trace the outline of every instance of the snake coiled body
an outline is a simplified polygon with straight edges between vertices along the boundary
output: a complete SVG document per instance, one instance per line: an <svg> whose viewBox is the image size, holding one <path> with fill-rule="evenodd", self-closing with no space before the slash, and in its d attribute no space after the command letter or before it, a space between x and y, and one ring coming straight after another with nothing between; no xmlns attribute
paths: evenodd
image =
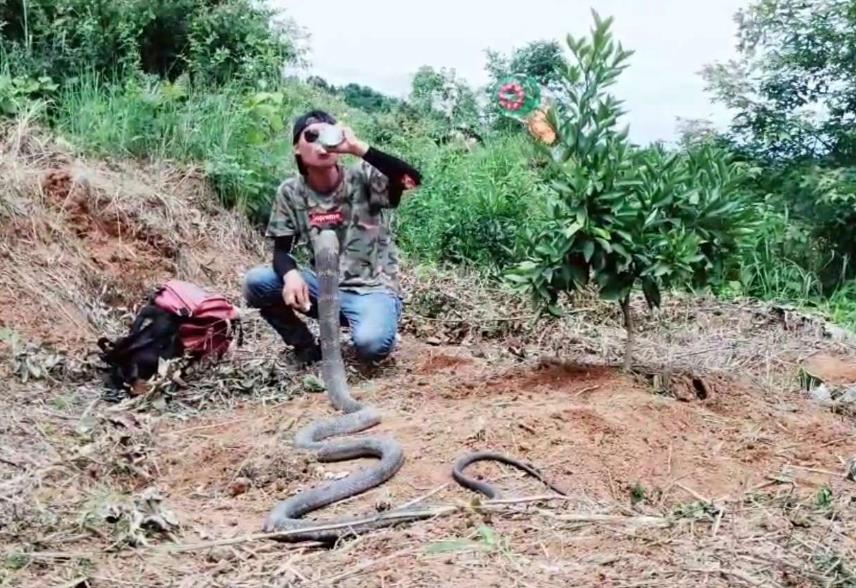
<svg viewBox="0 0 856 588"><path fill-rule="evenodd" d="M366 437L330 441L333 436L350 435L370 428L382 422L375 408L361 404L350 396L341 353L339 334L339 309L338 289L339 243L335 230L322 228L317 237L315 261L319 282L318 312L322 353L322 375L330 401L342 415L313 422L298 431L295 437L295 446L314 453L320 462L333 462L368 457L378 459L377 465L350 474L346 477L305 491L280 502L270 511L263 525L264 531L279 533L274 539L290 542L312 541L334 543L344 536L364 533L371 530L431 517L430 512L399 509L387 513L381 518L370 516L329 521L322 526L335 528L319 529L320 523L303 519L305 515L334 503L362 493L389 480L403 466L404 458L401 446L392 438ZM466 454L457 461L453 469L453 477L461 485L491 498L499 495L490 485L465 476L462 471L475 461L494 460L514 466L534 476L562 495L561 490L550 484L533 467L501 454L479 452Z"/></svg>
<svg viewBox="0 0 856 588"><path fill-rule="evenodd" d="M339 307L338 288L339 244L336 232L330 228L318 232L315 260L319 283L318 311L322 357L322 374L328 397L335 408L345 414L311 423L297 432L295 439L295 447L314 452L319 461L326 462L343 461L366 457L379 459L376 465L350 474L341 480L335 480L300 493L277 504L269 514L264 524L264 530L271 532L288 531L281 540L294 542L303 541L336 542L340 537L423 517L415 515L368 522L365 517L333 521L336 525L346 525L339 529L299 532L318 526L317 522L307 521L300 518L309 513L349 497L360 494L389 480L403 466L404 456L400 445L393 439L368 437L331 441L330 437L353 434L370 428L380 423L381 417L374 408L363 405L351 397L347 384L339 337Z"/></svg>

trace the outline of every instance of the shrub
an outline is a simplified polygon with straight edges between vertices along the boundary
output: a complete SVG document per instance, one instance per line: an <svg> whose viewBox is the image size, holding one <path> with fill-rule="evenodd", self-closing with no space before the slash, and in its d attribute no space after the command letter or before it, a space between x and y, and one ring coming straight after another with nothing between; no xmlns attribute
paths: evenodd
<svg viewBox="0 0 856 588"><path fill-rule="evenodd" d="M544 188L538 176L527 164L528 147L520 137L496 138L487 146L472 153L449 146L432 148L433 155L422 159L425 182L418 192L404 200L397 218L397 231L403 247L408 251L424 259L474 266L496 276L520 258L525 240L524 229L536 225L542 214Z"/></svg>
<svg viewBox="0 0 856 588"><path fill-rule="evenodd" d="M706 284L725 270L724 264L751 232L754 210L742 187L744 170L715 147L707 145L695 151L670 153L660 148L637 150L628 143L626 130L617 130L617 121L623 113L619 101L607 92L627 65L631 54L613 41L610 31L612 19L601 20L596 13L591 38L567 39L574 60L561 70L565 89L546 116L558 136L554 146L540 146L550 154L558 178L551 182L552 193L545 223L532 234L527 260L519 264L509 279L534 294L553 314L558 314L557 299L561 292L573 291L594 280L603 298L620 302L628 334L624 368L629 370L632 364L633 324L629 303L631 291L639 284L650 307L659 306L663 287Z"/></svg>
<svg viewBox="0 0 856 588"><path fill-rule="evenodd" d="M299 56L298 35L293 27L276 19L274 12L252 0L3 0L0 4L0 53L15 75L46 76L58 81L76 77L84 72L93 72L102 77L120 79L137 70L174 80L186 72L197 82L221 84L239 79L254 83L261 79L278 80L283 64Z"/></svg>

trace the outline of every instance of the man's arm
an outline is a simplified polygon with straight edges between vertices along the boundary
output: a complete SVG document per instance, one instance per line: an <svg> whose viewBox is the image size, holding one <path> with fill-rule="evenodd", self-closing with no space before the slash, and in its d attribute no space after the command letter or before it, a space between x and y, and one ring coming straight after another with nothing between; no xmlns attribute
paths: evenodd
<svg viewBox="0 0 856 588"><path fill-rule="evenodd" d="M420 172L408 163L394 156L384 152L374 147L369 147L363 159L389 178L393 184L398 184L407 189L421 185L422 178Z"/></svg>
<svg viewBox="0 0 856 588"><path fill-rule="evenodd" d="M286 305L305 310L309 305L309 297L307 285L298 272L296 263L291 254L292 247L300 238L299 226L288 196L288 185L284 182L278 189L265 236L274 240L273 269L277 275L283 279L283 298Z"/></svg>
<svg viewBox="0 0 856 588"><path fill-rule="evenodd" d="M394 208L398 206L403 192L421 185L422 178L420 172L406 162L392 155L386 153L374 147L369 147L362 159L389 179L388 193L389 205Z"/></svg>
<svg viewBox="0 0 856 588"><path fill-rule="evenodd" d="M420 172L412 166L401 159L384 152L358 139L350 128L343 127L345 138L342 144L335 149L336 152L354 155L362 159L366 167L365 172L373 193L373 202L382 207L398 207L403 192L421 185L422 178Z"/></svg>
<svg viewBox="0 0 856 588"><path fill-rule="evenodd" d="M297 265L290 253L294 242L294 236L274 237L273 270L283 281L283 299L287 306L308 312L311 304L307 284L297 270Z"/></svg>
<svg viewBox="0 0 856 588"><path fill-rule="evenodd" d="M273 268L278 277L282 278L290 271L297 269L297 265L291 253L294 242L294 236L274 237Z"/></svg>

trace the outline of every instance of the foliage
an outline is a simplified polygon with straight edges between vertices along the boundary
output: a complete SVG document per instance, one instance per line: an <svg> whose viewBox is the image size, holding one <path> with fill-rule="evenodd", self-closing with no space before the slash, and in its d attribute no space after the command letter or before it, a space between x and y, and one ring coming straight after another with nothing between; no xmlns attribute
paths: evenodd
<svg viewBox="0 0 856 588"><path fill-rule="evenodd" d="M804 268L818 266L825 253L818 250L807 229L802 223L795 221L783 206L779 195L770 195L759 204L760 222L739 262L739 273L735 280L720 288L720 293L735 295L750 295L766 299L789 300L808 300L821 295L822 289L818 275Z"/></svg>
<svg viewBox="0 0 856 588"><path fill-rule="evenodd" d="M599 22L591 41L571 40L572 65L569 69L560 43L538 40L506 53L488 52L487 69L494 81L514 72L534 77L557 100L549 121L559 136L554 148L533 148L516 123L480 107L477 94L453 70L422 67L414 77L408 102L398 100L356 83L337 88L316 75L305 84L282 78L282 65L301 59L301 33L255 0L0 0L0 117L34 113L80 149L102 155L163 159L198 165L210 179L224 203L242 207L260 224L265 222L276 185L294 169L288 127L295 114L314 106L330 110L367 140L409 160L423 171L424 183L394 215L400 245L409 254L431 262L465 264L497 277L516 266L513 279L551 306L561 293L593 281L605 296L627 303L629 292L639 285L650 304L656 305L663 287L713 284L719 293L795 300L817 305L841 321L853 323L854 236L856 201L852 156L853 65L852 13L841 0L757 0L741 14L741 61L708 69L710 87L738 111L730 134L719 135L704 121L685 121L678 150L634 148L616 125L622 104L607 93L629 58ZM756 212L761 220L752 235L745 234Z"/></svg>
<svg viewBox="0 0 856 588"><path fill-rule="evenodd" d="M330 93L335 93L336 88L325 79L323 77L315 75L311 75L306 79L306 83L320 90Z"/></svg>
<svg viewBox="0 0 856 588"><path fill-rule="evenodd" d="M440 119L449 127L478 128L480 120L480 114L475 93L467 84L457 78L455 71L443 68L438 71L429 66L423 66L416 73L411 83L411 90L409 100L412 107L423 116Z"/></svg>
<svg viewBox="0 0 856 588"><path fill-rule="evenodd" d="M852 229L856 224L856 167L837 167L823 164L803 163L767 169L756 185L765 193L774 194L780 210L784 209L793 220L792 224L801 229L803 234L800 239L801 254L796 257L802 267L807 268L815 275L824 293L829 293L846 280L856 275L856 236Z"/></svg>
<svg viewBox="0 0 856 588"><path fill-rule="evenodd" d="M90 77L84 77L60 90L52 120L53 125L75 143L95 153L201 163L225 204L243 206L258 223L266 221L271 199L284 174L294 169L287 123L299 113L313 106L319 106L341 114L343 119L360 131L370 131L370 121L334 98L299 84L284 85L276 92L249 91L238 88L224 88L215 93L195 88L182 77L174 83L153 78L129 78L122 84L105 85Z"/></svg>
<svg viewBox="0 0 856 588"><path fill-rule="evenodd" d="M485 67L493 83L510 75L519 74L531 77L544 87L551 88L559 85L561 81L561 68L564 62L563 49L557 41L540 40L531 42L520 48L514 49L508 58L493 50L487 50L487 62Z"/></svg>
<svg viewBox="0 0 856 588"><path fill-rule="evenodd" d="M381 93L367 86L351 83L339 89L339 93L346 104L354 108L358 108L368 113L381 112L389 112L398 104L397 100Z"/></svg>
<svg viewBox="0 0 856 588"><path fill-rule="evenodd" d="M856 80L852 75L856 51L856 14L851 0L757 0L737 14L740 60L706 67L705 76L716 97L738 112L734 122L734 131L754 152L774 159L831 156L839 163L852 164L856 155L856 137L852 129L854 108L856 104Z"/></svg>
<svg viewBox="0 0 856 588"><path fill-rule="evenodd" d="M591 38L567 39L574 60L561 69L565 87L547 116L559 139L553 146L538 145L550 155L559 177L550 183L553 191L547 207L547 221L531 234L529 258L517 266L510 279L535 295L556 315L558 294L579 289L594 280L603 298L621 302L629 335L625 366L631 363L632 325L628 299L634 287L640 284L649 306L659 306L663 287L689 285L704 286L727 269L725 265L751 231L754 209L740 188L746 171L710 144L693 151L670 153L659 147L636 151L627 140L627 130L617 130L617 120L623 113L620 102L607 92L625 68L631 53L613 41L610 30L612 19L603 20L595 13Z"/></svg>
<svg viewBox="0 0 856 588"><path fill-rule="evenodd" d="M754 186L758 199L776 206L780 218L788 218L801 233L796 242L802 249L779 259L764 259L765 268L751 259L749 267L775 276L785 267L792 278L799 273L826 295L856 273L856 243L851 228L856 220L856 198L854 194L854 170L856 166L856 134L853 129L856 94L856 12L852 0L756 0L738 14L740 58L734 62L710 65L704 73L713 96L736 112L728 138L742 157L764 168ZM766 252L780 250L778 234L770 233L771 242L764 245Z"/></svg>
<svg viewBox="0 0 856 588"><path fill-rule="evenodd" d="M714 127L711 121L704 119L688 119L681 117L677 117L677 125L678 143L682 148L687 149L701 146L707 144L715 144L725 147L729 147Z"/></svg>
<svg viewBox="0 0 856 588"><path fill-rule="evenodd" d="M402 246L411 253L427 260L470 265L496 276L513 264L524 252L526 227L535 226L543 213L544 190L535 171L527 165L525 141L519 137L507 137L495 140L483 149L473 153L444 147L433 146L433 156L419 161L426 181L417 193L403 201L398 219L397 233ZM420 148L425 154L427 145Z"/></svg>
<svg viewBox="0 0 856 588"><path fill-rule="evenodd" d="M49 78L44 76L37 79L21 76L14 76L0 73L0 116L13 116L25 111L29 103L36 100L48 98L59 87Z"/></svg>
<svg viewBox="0 0 856 588"><path fill-rule="evenodd" d="M1 0L0 5L0 52L14 75L47 76L59 82L86 72L94 72L103 77L119 79L138 70L175 80L184 73L190 74L196 82L223 84L237 79L253 82L278 79L283 64L299 55L297 32L291 24L276 20L274 12L251 0Z"/></svg>
<svg viewBox="0 0 856 588"><path fill-rule="evenodd" d="M819 305L830 317L833 322L839 324L849 327L852 330L856 330L856 281L851 281L844 284L840 287L827 299L821 300Z"/></svg>

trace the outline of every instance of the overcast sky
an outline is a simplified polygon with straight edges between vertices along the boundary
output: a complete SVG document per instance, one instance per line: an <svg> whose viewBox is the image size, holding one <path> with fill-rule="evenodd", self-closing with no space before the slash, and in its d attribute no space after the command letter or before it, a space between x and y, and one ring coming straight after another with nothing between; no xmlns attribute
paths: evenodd
<svg viewBox="0 0 856 588"><path fill-rule="evenodd" d="M636 51L615 92L626 101L633 140L644 142L675 137L676 117L707 118L720 124L727 120L725 112L709 100L698 72L705 64L733 57L735 26L733 16L748 0L526 0L521 2L469 0L271 0L309 32L311 71L336 84L357 82L396 96L406 95L412 75L421 65L455 68L457 74L476 86L486 82L484 49L493 48L503 53L537 39L564 39L569 32L577 36L587 33L591 24L590 8L615 17L614 32L625 47Z"/></svg>

